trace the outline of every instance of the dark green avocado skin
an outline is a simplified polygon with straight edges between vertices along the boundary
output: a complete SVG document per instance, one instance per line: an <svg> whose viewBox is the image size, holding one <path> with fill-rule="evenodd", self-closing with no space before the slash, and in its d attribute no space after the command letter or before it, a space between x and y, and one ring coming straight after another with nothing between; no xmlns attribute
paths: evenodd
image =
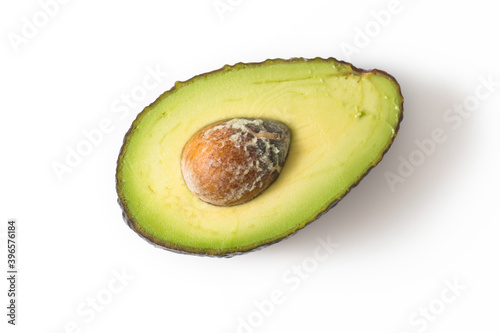
<svg viewBox="0 0 500 333"><path fill-rule="evenodd" d="M252 248L241 251L237 250L221 253L209 253L199 249L194 249L186 250L173 245L159 242L142 230L138 224L133 220L127 212L126 206L122 200L120 195L119 180L119 163L126 143L134 128L134 124L140 119L142 112L141 112L128 130L124 137L117 162L116 173L116 189L118 196L118 203L122 210L122 216L126 224L135 232L153 246L176 253L206 257L223 258L230 258L239 255L257 251L288 238L295 234L299 230L320 218L338 204L353 188L357 186L362 179L368 175L375 165L371 166L345 193L342 197L334 201L325 209L321 212L312 220L300 226L296 230L285 236L274 241L258 245ZM366 70L360 69L347 62L338 60L332 57L323 60L329 60L338 62L351 68L355 71L361 73L373 73L390 78L398 85L400 95L402 99L401 110L399 121L394 131L394 135L391 141L387 145L379 161L383 158L389 149L398 133L402 121L404 116L404 99L398 82L393 76L384 71L376 69L370 70ZM210 73L225 70L229 70L233 67L240 66L245 64L239 63L232 66L226 65L216 70L198 75L186 81L180 83L182 85ZM274 61L291 62L309 60L314 59L296 58L288 59L271 59ZM158 98L151 106L164 96L174 91L179 83L175 83L177 84ZM255 62L253 63L246 63L249 65L255 65L263 63Z"/></svg>

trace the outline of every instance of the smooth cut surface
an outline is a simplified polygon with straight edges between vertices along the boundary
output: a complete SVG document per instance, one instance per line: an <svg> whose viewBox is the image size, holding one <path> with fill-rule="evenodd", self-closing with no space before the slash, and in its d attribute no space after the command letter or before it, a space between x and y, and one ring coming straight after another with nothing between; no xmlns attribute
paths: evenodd
<svg viewBox="0 0 500 333"><path fill-rule="evenodd" d="M395 136L401 115L403 102L398 84L388 74L379 71L363 72L335 59L313 59L271 60L257 64L240 64L196 77L184 83L179 83L170 91L165 93L138 116L125 140L119 160L117 174L117 188L122 205L133 228L156 243L174 249L197 253L221 255L248 250L284 237L304 226L346 193L366 172L380 160ZM287 124L292 134L292 140L286 164L277 180L262 194L248 203L232 207L218 207L202 202L189 191L183 180L180 168L180 159L183 148L192 135L205 126L219 120L239 117L268 118Z"/></svg>

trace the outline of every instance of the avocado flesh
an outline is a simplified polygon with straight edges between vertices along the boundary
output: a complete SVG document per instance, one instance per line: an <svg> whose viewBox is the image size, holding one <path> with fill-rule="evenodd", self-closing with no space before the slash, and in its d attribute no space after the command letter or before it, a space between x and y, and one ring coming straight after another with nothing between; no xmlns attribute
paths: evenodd
<svg viewBox="0 0 500 333"><path fill-rule="evenodd" d="M125 218L133 229L154 243L169 249L192 253L223 256L250 250L286 237L315 219L322 212L342 198L383 155L394 139L402 116L403 98L398 84L390 75L376 70L368 72L359 70L346 63L332 59L313 59L269 60L262 63L239 64L195 77L185 82L177 83L173 89L166 92L138 116L125 138L118 162L117 173L117 190ZM245 204L229 207L218 207L205 203L192 194L184 183L180 168L180 158L184 145L198 130L218 120L241 117L274 119L285 124L290 128L292 135L287 161L277 180L262 194Z"/></svg>

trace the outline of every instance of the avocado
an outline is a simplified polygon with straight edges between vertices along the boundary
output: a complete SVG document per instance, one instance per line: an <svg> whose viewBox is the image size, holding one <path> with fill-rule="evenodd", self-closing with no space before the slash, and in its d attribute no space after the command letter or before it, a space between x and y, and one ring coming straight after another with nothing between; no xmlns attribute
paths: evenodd
<svg viewBox="0 0 500 333"><path fill-rule="evenodd" d="M347 194L373 166L379 162L395 138L403 115L403 99L399 85L393 77L380 70L365 71L333 58L323 59L292 58L288 60L275 59L257 63L240 63L194 77L184 82L178 82L139 114L125 136L117 164L116 187L124 218L128 225L140 235L154 244L178 252L203 255L228 257L262 247L287 237L317 218ZM288 132L286 161L279 162L279 177L275 173L265 188L245 202L230 201L228 205L218 205L202 199L189 188L183 174L183 152L192 138L212 124L233 119L253 121L263 119L283 124ZM274 135L252 130L248 139L257 142L260 137ZM214 155L208 154L201 160L215 160ZM241 166L244 170L252 161L242 161ZM226 141L212 141L223 147ZM219 153L230 158L232 153Z"/></svg>

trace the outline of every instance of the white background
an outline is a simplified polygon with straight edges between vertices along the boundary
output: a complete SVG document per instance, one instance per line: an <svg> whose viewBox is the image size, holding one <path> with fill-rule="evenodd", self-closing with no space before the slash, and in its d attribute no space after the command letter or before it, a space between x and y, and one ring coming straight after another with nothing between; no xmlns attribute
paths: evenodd
<svg viewBox="0 0 500 333"><path fill-rule="evenodd" d="M500 82L498 35L500 26L493 1L401 1L383 27L373 15L387 9L389 1L269 1L221 0L231 8L219 15L212 1L118 1L76 0L50 7L51 17L44 13L39 1L3 1L0 7L0 114L0 203L2 279L0 284L1 332L78 332L496 332L500 331L499 208L500 87L481 87L481 79ZM405 98L404 120L395 143L381 163L336 208L294 236L262 250L230 259L219 259L181 255L155 248L134 234L123 222L115 191L115 166L122 140L136 114L177 81L236 62L255 62L270 58L315 57L345 59L364 69L380 68L397 77ZM18 326L7 325L6 235L8 218L18 220ZM97 129L104 119L112 127L82 160L59 180L52 166L65 162L68 152L86 140L83 133ZM151 89L123 114L113 112L123 96L138 91L150 68L163 71L159 85ZM447 141L437 144L423 159L415 140L428 140L435 129L444 131ZM341 244L327 259L314 266L318 237ZM398 175L401 163L411 157L420 163L391 189L386 178L388 172ZM308 273L300 278L298 288L285 278L296 275L290 271L305 264ZM472 111L464 117L446 110L466 103ZM283 292L282 303L269 306L270 294ZM340 46L351 44L358 53L345 52ZM418 313L430 307L429 320ZM125 274L125 283L115 279L115 274ZM34 31L26 27L31 22L40 26ZM359 36L369 28L368 41ZM98 303L94 311L90 303L94 297ZM449 284L460 285L453 294ZM478 88L483 100L475 98Z"/></svg>

